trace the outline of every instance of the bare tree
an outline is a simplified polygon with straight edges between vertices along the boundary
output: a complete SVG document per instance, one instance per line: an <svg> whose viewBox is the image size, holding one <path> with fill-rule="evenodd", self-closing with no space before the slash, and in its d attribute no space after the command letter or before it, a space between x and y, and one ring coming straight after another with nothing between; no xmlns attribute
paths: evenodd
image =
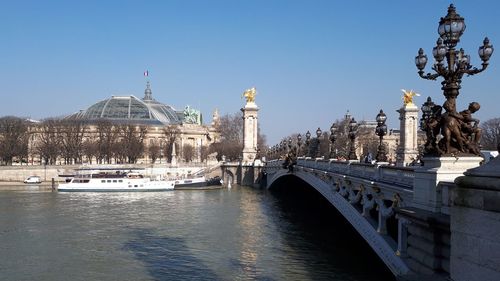
<svg viewBox="0 0 500 281"><path fill-rule="evenodd" d="M334 149L335 155L339 158L343 158L347 159L349 154L350 145L349 132L349 124L350 120L346 118L338 120L335 121L337 127L336 140L333 146L333 151Z"/></svg>
<svg viewBox="0 0 500 281"><path fill-rule="evenodd" d="M85 156L89 162L89 164L92 164L93 162L93 158L98 156L98 147L97 142L93 139L89 137L84 140L82 144L82 150L81 154Z"/></svg>
<svg viewBox="0 0 500 281"><path fill-rule="evenodd" d="M242 156L243 144L243 137L244 121L242 112L238 112L233 114L227 114L219 118L216 129L220 134L220 142L211 144L208 150L209 153L217 152L217 157L220 161L223 155L229 160L234 160L238 159ZM258 147L256 148L258 152L257 156L261 156L267 150L266 145L266 137L260 131L260 127L258 127Z"/></svg>
<svg viewBox="0 0 500 281"><path fill-rule="evenodd" d="M26 156L28 152L28 140L29 136L27 123L23 119L15 117L8 116L0 118L0 158L4 164L12 164L14 157L18 157L22 158Z"/></svg>
<svg viewBox="0 0 500 281"><path fill-rule="evenodd" d="M261 133L261 130L259 125L258 128L258 136L257 134L258 142L258 148L257 146L258 153L257 157L262 157L266 152L268 148L267 147L267 139L265 135Z"/></svg>
<svg viewBox="0 0 500 281"><path fill-rule="evenodd" d="M166 154L167 161L170 162L172 161L172 151L173 145L176 145L175 149L177 154L178 152L179 154L179 148L176 142L179 137L181 132L180 131L177 126L173 125L169 125L164 128L164 133L166 137L166 144L165 142L166 147L163 148Z"/></svg>
<svg viewBox="0 0 500 281"><path fill-rule="evenodd" d="M148 153L150 160L151 158L151 163L155 163L157 158L160 157L160 153L161 149L160 146L157 141L154 140L149 144L148 149Z"/></svg>
<svg viewBox="0 0 500 281"><path fill-rule="evenodd" d="M60 155L61 150L60 149L61 144L59 120L53 119L48 119L40 123L38 127L39 127L38 136L38 141L36 146L36 150L43 160L44 164L56 164L57 159Z"/></svg>
<svg viewBox="0 0 500 281"><path fill-rule="evenodd" d="M86 126L84 125L82 121L76 120L62 120L60 123L61 129L60 133L61 141L61 152L65 162L65 164L77 163L81 163L82 159L83 151L83 141L86 130Z"/></svg>
<svg viewBox="0 0 500 281"><path fill-rule="evenodd" d="M202 162L206 161L208 159L209 149L207 146L201 146L200 149L200 157Z"/></svg>
<svg viewBox="0 0 500 281"><path fill-rule="evenodd" d="M368 127L360 127L358 130L356 137L357 141L357 146L360 147L363 155L358 155L358 156L361 160L366 156L368 156L368 154L372 154L372 158L374 161L377 154L379 142L379 138L375 133L375 129Z"/></svg>
<svg viewBox="0 0 500 281"><path fill-rule="evenodd" d="M481 140L482 148L486 150L496 150L498 145L500 144L500 118L494 118L486 121L481 125L482 135Z"/></svg>
<svg viewBox="0 0 500 281"><path fill-rule="evenodd" d="M100 120L96 123L97 145L97 159L99 164L106 163L111 163L111 159L114 157L113 153L114 143L116 142L118 134L112 123L107 120Z"/></svg>
<svg viewBox="0 0 500 281"><path fill-rule="evenodd" d="M220 142L212 144L209 149L210 152L217 152L219 161L223 155L227 157L228 160L235 160L242 156L241 155L243 147L243 117L241 112L230 115L225 115L221 117L216 129L220 132Z"/></svg>
<svg viewBox="0 0 500 281"><path fill-rule="evenodd" d="M144 151L144 139L147 132L147 128L143 126L137 126L129 124L130 125L122 125L118 127L119 135L121 140L119 145L115 151L117 153L122 152L126 158L128 163L136 163L139 158L143 155Z"/></svg>
<svg viewBox="0 0 500 281"><path fill-rule="evenodd" d="M183 158L185 161L186 162L191 162L194 156L194 147L192 145L188 144L184 144L183 149Z"/></svg>

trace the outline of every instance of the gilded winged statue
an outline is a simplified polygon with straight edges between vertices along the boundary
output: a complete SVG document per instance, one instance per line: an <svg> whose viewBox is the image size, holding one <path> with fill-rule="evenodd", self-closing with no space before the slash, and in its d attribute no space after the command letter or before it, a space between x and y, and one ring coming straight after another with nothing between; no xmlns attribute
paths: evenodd
<svg viewBox="0 0 500 281"><path fill-rule="evenodd" d="M413 97L416 96L420 96L420 95L412 90L408 91L404 89L400 89L402 90L404 94L402 98L403 99L404 105L413 104Z"/></svg>
<svg viewBox="0 0 500 281"><path fill-rule="evenodd" d="M249 89L248 89L243 93L242 97L245 97L247 101L247 103L251 102L255 102L256 90L256 89L257 88L253 87Z"/></svg>

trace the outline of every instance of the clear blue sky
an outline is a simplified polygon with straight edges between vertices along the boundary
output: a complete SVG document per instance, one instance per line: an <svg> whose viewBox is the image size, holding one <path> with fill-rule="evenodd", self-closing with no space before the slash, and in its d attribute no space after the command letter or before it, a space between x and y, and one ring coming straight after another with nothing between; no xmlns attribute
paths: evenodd
<svg viewBox="0 0 500 281"><path fill-rule="evenodd" d="M389 125L394 128L400 125L396 111L402 104L400 88L412 89L421 94L415 101L419 106L428 95L441 104L444 100L439 83L419 78L413 60L421 46L429 56L428 72L432 61L432 49L438 37L437 30L439 18L445 15L450 1L433 0L415 1L295 1L287 0L167 1L2 1L0 12L0 97L0 116L11 115L31 117L36 119L63 115L78 111L112 95L130 95L143 96L145 85L143 71L149 70L154 98L182 110L187 105L200 109L209 123L213 109L218 108L221 114L237 112L244 104L240 93L254 85L258 91L256 101L260 108L260 125L271 146L283 136L317 128L328 129L333 121L340 118L349 110L357 120L374 119L380 108L387 112ZM477 50L486 35L496 48L487 71L472 77L464 77L457 106L461 111L473 100L483 105L476 116L483 121L500 116L500 0L480 1L454 1L458 13L465 18L467 27L460 44L471 56L473 64L480 66Z"/></svg>

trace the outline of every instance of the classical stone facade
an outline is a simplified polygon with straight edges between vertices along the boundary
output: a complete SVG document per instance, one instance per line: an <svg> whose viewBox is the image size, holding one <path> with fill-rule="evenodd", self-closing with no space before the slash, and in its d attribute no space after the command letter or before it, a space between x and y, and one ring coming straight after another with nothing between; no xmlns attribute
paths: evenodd
<svg viewBox="0 0 500 281"><path fill-rule="evenodd" d="M126 96L116 96L100 101L85 109L65 117L64 119L82 121L85 127L84 140L98 138L98 123L104 121L116 126L123 125L135 125L137 129L145 128L145 133L143 141L145 151L142 158L138 159L137 163L151 163L147 150L154 145L160 146L156 163L167 163L172 157L172 152L176 153L176 162L183 162L184 148L191 146L192 161L197 162L201 161L202 150L206 148L211 144L218 141L220 136L216 128L219 118L217 110L213 112L211 124L203 124L202 114L197 110L187 106L182 110L176 110L172 107L157 101L153 97L149 82L147 82L144 98L140 99L132 95ZM29 146L29 164L43 164L41 158L37 153L35 148L40 140L41 129L39 123L33 123L30 129L31 134ZM83 157L82 162L87 163L92 162L87 157ZM172 149L174 142L176 149Z"/></svg>

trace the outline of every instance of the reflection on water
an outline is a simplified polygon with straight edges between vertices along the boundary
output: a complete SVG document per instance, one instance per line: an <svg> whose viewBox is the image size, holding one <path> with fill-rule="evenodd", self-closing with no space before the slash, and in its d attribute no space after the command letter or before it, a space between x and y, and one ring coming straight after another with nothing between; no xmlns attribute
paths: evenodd
<svg viewBox="0 0 500 281"><path fill-rule="evenodd" d="M155 192L151 193L72 193L30 192L0 192L0 280L245 280L379 280L376 275L390 276L384 268L373 271L373 267L380 268L381 263L370 254L365 255L366 250L345 224L339 223L335 214L318 215L318 212L330 212L323 209L315 209L297 202L297 197L274 195L262 190L236 187L229 190Z"/></svg>
<svg viewBox="0 0 500 281"><path fill-rule="evenodd" d="M195 254L191 252L184 238L179 238L163 237L157 236L148 230L138 230L133 231L135 238L125 243L124 250L133 252L137 259L143 262L149 273L155 280L174 280L180 278L187 280L217 280L217 275L205 265L202 260L198 259Z"/></svg>

